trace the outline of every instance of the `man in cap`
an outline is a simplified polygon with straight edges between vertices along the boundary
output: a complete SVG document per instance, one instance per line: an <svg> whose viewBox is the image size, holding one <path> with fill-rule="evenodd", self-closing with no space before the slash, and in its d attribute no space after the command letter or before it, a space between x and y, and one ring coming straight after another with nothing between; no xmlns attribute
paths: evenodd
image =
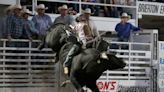
<svg viewBox="0 0 164 92"><path fill-rule="evenodd" d="M38 31L35 27L33 21L29 20L28 21L29 16L33 16L31 11L28 10L30 9L24 9L22 12L23 23L24 35L25 40L26 39L30 39L28 40L32 41L32 37L34 34L38 34Z"/></svg>
<svg viewBox="0 0 164 92"><path fill-rule="evenodd" d="M133 31L138 31L142 29L137 27L136 27L127 21L131 18L130 17L127 13L122 13L121 17L119 18L121 18L121 22L116 25L115 29L116 33L117 31L118 41L127 42L129 41L130 32ZM127 47L123 46L124 47L126 48Z"/></svg>
<svg viewBox="0 0 164 92"><path fill-rule="evenodd" d="M21 17L21 13L22 7L21 5L14 5L12 9L13 11L13 15L12 15L9 17L8 17L6 21L7 21L6 26L7 26L6 31L7 29L7 36L10 41L12 38L17 39L21 39L21 38L23 35L22 36L23 32L23 21Z"/></svg>
<svg viewBox="0 0 164 92"><path fill-rule="evenodd" d="M91 14L91 9L90 8L86 8L83 12L83 13L87 20L87 23L89 27L92 34L93 38L96 37L100 36L99 35L99 33L94 23L90 18L90 17L92 13Z"/></svg>
<svg viewBox="0 0 164 92"><path fill-rule="evenodd" d="M72 17L74 16L68 15L68 9L67 5L63 5L58 8L60 15L61 16L59 16L55 19L54 24L61 23L63 23L67 25L71 25L74 26L75 24L75 19Z"/></svg>
<svg viewBox="0 0 164 92"><path fill-rule="evenodd" d="M45 14L45 10L49 9L48 8L47 6L46 8L44 4L39 4L36 8L36 10L38 14L33 17L32 20L34 23L36 29L38 30L39 34L39 39L43 40L46 34L47 29L52 25L52 21L49 15Z"/></svg>

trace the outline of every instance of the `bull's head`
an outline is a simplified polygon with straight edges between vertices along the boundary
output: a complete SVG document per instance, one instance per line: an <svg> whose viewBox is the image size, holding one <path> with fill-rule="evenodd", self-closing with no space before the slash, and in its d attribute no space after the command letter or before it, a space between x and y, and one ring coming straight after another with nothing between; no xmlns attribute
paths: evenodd
<svg viewBox="0 0 164 92"><path fill-rule="evenodd" d="M122 60L124 59L121 59L112 54L106 54L106 56L102 56L104 64L105 62L106 64L106 66L108 70L121 69L125 67L126 65L126 63ZM104 55L103 53L102 55Z"/></svg>

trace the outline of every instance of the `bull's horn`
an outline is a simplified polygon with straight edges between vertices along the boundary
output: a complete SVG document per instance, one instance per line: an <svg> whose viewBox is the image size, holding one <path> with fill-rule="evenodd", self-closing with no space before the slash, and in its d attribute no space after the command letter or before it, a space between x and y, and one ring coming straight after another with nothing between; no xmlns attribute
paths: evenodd
<svg viewBox="0 0 164 92"><path fill-rule="evenodd" d="M106 52L102 52L100 55L101 58L109 60L108 56L107 56Z"/></svg>

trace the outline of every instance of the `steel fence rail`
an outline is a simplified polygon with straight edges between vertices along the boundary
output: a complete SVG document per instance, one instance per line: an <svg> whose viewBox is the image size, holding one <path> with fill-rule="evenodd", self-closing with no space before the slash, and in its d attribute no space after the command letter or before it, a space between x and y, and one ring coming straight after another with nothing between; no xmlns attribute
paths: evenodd
<svg viewBox="0 0 164 92"><path fill-rule="evenodd" d="M40 87L38 88L47 87L51 87L54 91L54 87L56 90L60 90L58 82L63 80L60 80L62 76L58 74L62 73L62 70L58 69L57 68L58 65L54 66L55 64L55 55L53 51L49 48L46 48L41 51L37 50L37 46L32 47L34 46L32 45L40 42L39 40L35 40L31 42L28 40L12 39L10 42L18 42L22 43L27 42L29 46L17 47L10 47L8 39L0 39L0 44L1 42L0 49L0 87L6 88L15 87ZM103 73L103 74L99 79L99 81L118 80L134 81L142 80L146 81L144 86L151 86L148 84L150 80L151 82L151 77L149 73L151 72L151 44L149 43L124 42L123 42L110 42L110 44L115 44L119 45L126 44L129 46L129 49L122 49L120 48L116 49L112 49L111 50L110 45L108 50L110 52L114 52L118 57L123 58L127 65L123 70L117 69L119 70L107 71ZM148 49L142 50L138 50L133 48L133 45L141 45L142 47L143 48L148 47Z"/></svg>

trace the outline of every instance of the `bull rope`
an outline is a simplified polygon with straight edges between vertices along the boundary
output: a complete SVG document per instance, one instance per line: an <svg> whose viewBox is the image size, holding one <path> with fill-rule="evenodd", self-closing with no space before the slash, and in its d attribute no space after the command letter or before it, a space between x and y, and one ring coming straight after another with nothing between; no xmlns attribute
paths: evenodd
<svg viewBox="0 0 164 92"><path fill-rule="evenodd" d="M108 32L104 32L102 33L98 36L91 40L86 43L88 44L94 42L100 39L102 35L106 34ZM82 68L84 70L90 62L90 61L86 63ZM99 56L96 57L96 58L97 59Z"/></svg>

